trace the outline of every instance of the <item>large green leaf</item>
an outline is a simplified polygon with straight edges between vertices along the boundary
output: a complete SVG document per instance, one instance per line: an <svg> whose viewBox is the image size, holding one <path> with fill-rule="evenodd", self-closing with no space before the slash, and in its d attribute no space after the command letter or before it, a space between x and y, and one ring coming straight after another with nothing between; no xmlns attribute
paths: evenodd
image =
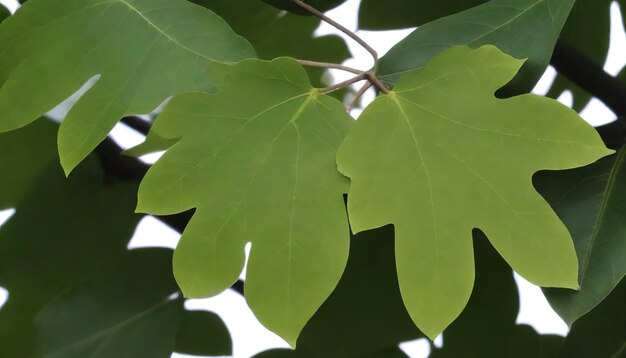
<svg viewBox="0 0 626 358"><path fill-rule="evenodd" d="M183 300L171 297L177 290L171 271L171 250L163 249L145 249L137 251L130 251L117 268L73 288L48 304L37 316L36 323L38 330L41 356L48 358L60 357L64 358L155 357L170 358L183 310Z"/></svg>
<svg viewBox="0 0 626 358"><path fill-rule="evenodd" d="M507 99L496 99L494 92L512 78L523 64L492 46L484 46L476 50L460 47L447 50L422 69L406 74L389 94L379 96L363 113L345 139L338 153L338 169L351 179L348 211L353 231L358 232L391 223L396 226L396 257L402 297L412 318L426 335L433 338L455 319L466 304L471 292L474 278L470 229L477 227L485 232L496 249L516 271L533 283L543 286L577 288L577 262L573 244L568 231L545 201L533 188L531 178L534 172L543 169L565 169L588 164L613 152L606 149L596 131L573 111L553 100L531 95L523 95Z"/></svg>
<svg viewBox="0 0 626 358"><path fill-rule="evenodd" d="M517 58L527 58L526 64L510 86L512 92L524 92L530 90L543 73L549 62L555 43L575 0L493 0L484 4L456 14L431 22L420 27L396 45L381 59L377 72L385 83L393 85L402 74L425 65L431 59L449 47L459 45L467 45L474 48L487 44L495 45L506 53Z"/></svg>
<svg viewBox="0 0 626 358"><path fill-rule="evenodd" d="M246 281L246 299L258 319L293 345L301 329L338 283L347 260L349 243L348 228L342 196L347 189L348 181L336 171L335 153L352 121L340 103L312 88L302 67L290 59L283 58L268 62L251 60L235 65L217 94L192 93L174 98L156 121L151 132L161 138L182 138L149 171L140 185L138 211L156 214L170 214L196 208L195 214L184 232L174 257L175 277L187 297L203 297L218 294L236 281L243 267L245 243L252 241Z"/></svg>
<svg viewBox="0 0 626 358"><path fill-rule="evenodd" d="M58 127L51 122L43 120L29 126L23 130L0 135L0 143L3 155L0 159L0 166L7 177L28 180L21 186L15 186L21 193L17 196L13 195L14 186L3 180L0 187L0 198L11 198L8 204L16 209L16 213L0 230L0 285L9 291L9 299L0 311L0 357L31 357L36 346L33 319L39 310L49 301L60 293L119 260L126 250L126 246L139 219L133 212L136 185L120 184L113 186L104 186L102 175L95 158L91 158L69 179L65 179L56 161L54 138ZM15 155L24 161L8 160L4 153ZM47 152L54 155L41 155Z"/></svg>
<svg viewBox="0 0 626 358"><path fill-rule="evenodd" d="M484 3L487 0L450 0L440 1L418 0L394 0L392 7L386 0L361 0L359 8L358 20L359 28L369 30L385 30L407 28L419 26L442 17L450 15Z"/></svg>
<svg viewBox="0 0 626 358"><path fill-rule="evenodd" d="M363 232L353 236L351 240L350 255L347 267L336 289L305 327L298 341L298 347L295 351L285 350L273 350L262 354L257 357L288 357L311 358L334 357L371 357L396 348L399 343L418 338L422 336L410 319L400 297L395 266L394 251L393 227L387 226L379 229Z"/></svg>
<svg viewBox="0 0 626 358"><path fill-rule="evenodd" d="M68 97L96 75L100 76L95 85L86 92L72 108L61 125L58 142L62 164L67 174L104 138L122 116L150 112L168 97L182 92L213 89L213 84L206 67L215 62L231 62L254 56L253 50L244 39L234 34L225 22L212 12L183 0L64 0L61 7L58 0L34 0L25 3L16 14L0 24L0 110L3 114L0 124L0 132L21 127L33 121Z"/></svg>
<svg viewBox="0 0 626 358"><path fill-rule="evenodd" d="M567 226L573 237L579 262L579 272L578 281L581 289L577 292L567 290L551 289L546 290L546 296L557 313L570 325L576 320L588 312L606 297L623 278L626 273L626 211L626 185L626 170L623 166L626 149L621 149L618 154L601 160L590 166L569 171L541 173L536 179L537 187Z"/></svg>
<svg viewBox="0 0 626 358"><path fill-rule="evenodd" d="M567 337L564 345L562 349L560 357L565 358L585 358L589 357L606 358L626 358L626 281L622 281L604 301L588 314L574 323Z"/></svg>

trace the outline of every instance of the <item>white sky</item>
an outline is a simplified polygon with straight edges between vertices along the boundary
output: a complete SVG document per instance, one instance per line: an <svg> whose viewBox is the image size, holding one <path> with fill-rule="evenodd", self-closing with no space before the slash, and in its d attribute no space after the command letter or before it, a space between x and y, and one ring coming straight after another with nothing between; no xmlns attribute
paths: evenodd
<svg viewBox="0 0 626 358"><path fill-rule="evenodd" d="M218 313L226 324L232 336L234 348L234 358L247 358L257 353L271 348L289 347L284 341L258 323L242 297L230 289L218 296L200 300L189 300L186 305L187 309L209 310ZM540 288L529 283L516 274L515 279L520 290L521 304L517 322L532 325L538 332L565 335L568 330L567 325L552 310L541 292ZM180 235L159 221L151 217L146 217L140 222L128 248L156 246L174 248L179 239ZM626 38L618 5L614 2L611 7L611 43L608 58L604 70L615 76L626 64ZM397 42L410 33L412 29L379 32L367 31L356 32L382 55ZM372 66L371 58L367 52L351 40L327 24L321 24L315 35L337 34L343 37L348 44L353 56L343 64L366 70ZM354 31L357 27L357 12L359 0L350 0L326 14ZM601 102L595 99L580 113L587 121L595 125L607 123L615 119L615 115ZM142 136L122 125L118 125L113 132L116 140L126 149L144 141ZM401 344L401 348L413 358L427 357L430 349L425 338L415 341ZM543 95L546 93L556 74L555 70L550 67L532 92ZM337 82L347 79L352 75L339 71L331 71ZM13 215L14 210L0 211L0 226ZM0 0L6 6L13 12L19 7L17 0ZM558 100L570 106L572 101L571 94L566 92ZM365 105L374 99L374 91L370 90L362 99ZM0 307L8 297L8 292L0 287ZM153 155L143 160L153 162L158 156ZM439 347L445 339L439 337L435 343ZM357 108L351 113L356 117L362 110ZM172 358L183 358L185 355L173 354ZM361 86L357 84L355 89Z"/></svg>

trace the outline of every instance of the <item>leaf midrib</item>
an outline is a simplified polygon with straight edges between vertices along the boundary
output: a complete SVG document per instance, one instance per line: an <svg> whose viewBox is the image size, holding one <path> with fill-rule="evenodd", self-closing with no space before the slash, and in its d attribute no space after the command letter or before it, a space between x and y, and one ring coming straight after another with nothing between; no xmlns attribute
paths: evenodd
<svg viewBox="0 0 626 358"><path fill-rule="evenodd" d="M144 15L136 8L125 0L115 0L127 6L130 10L134 12L139 16L158 32L160 33L170 41L189 52L206 59L212 61L216 61L210 58L191 49L181 43L175 38L169 35L155 24L147 17Z"/></svg>

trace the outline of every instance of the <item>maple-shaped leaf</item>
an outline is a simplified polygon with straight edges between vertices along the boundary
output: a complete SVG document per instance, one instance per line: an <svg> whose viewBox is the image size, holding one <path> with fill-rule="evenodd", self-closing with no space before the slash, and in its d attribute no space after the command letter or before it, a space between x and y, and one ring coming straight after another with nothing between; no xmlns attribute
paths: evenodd
<svg viewBox="0 0 626 358"><path fill-rule="evenodd" d="M58 140L61 162L67 174L104 138L121 117L130 114L148 113L172 95L195 90L211 90L214 86L206 67L215 62L234 62L255 55L248 42L234 33L222 19L209 10L183 0L65 0L61 3L57 0L31 0L0 25L0 111L3 115L0 121L0 132L22 127L38 118L77 91L92 77L101 76L74 105L62 123Z"/></svg>
<svg viewBox="0 0 626 358"><path fill-rule="evenodd" d="M338 153L338 169L351 179L348 209L352 229L357 232L391 223L395 225L397 266L401 292L410 315L423 332L433 338L458 316L470 296L474 278L471 232L473 228L480 228L512 268L533 283L543 286L577 288L577 261L572 240L566 228L546 202L534 189L531 180L533 173L542 169L566 169L587 164L613 152L606 149L595 130L570 109L553 100L528 94L505 99L497 99L493 93L513 78L523 63L488 45L475 50L460 46L447 50L422 69L405 74L391 93L378 97L362 114L347 136Z"/></svg>
<svg viewBox="0 0 626 358"><path fill-rule="evenodd" d="M293 345L301 329L334 288L341 276L348 257L349 233L343 198L349 183L336 169L335 154L352 121L340 102L311 87L304 69L292 59L281 58L270 62L248 60L234 66L217 94L191 93L175 97L156 121L150 133L160 140L180 138L147 173L140 186L138 211L156 214L170 214L196 208L195 214L183 234L174 256L174 273L181 288L187 297L203 297L218 294L236 281L244 265L244 247L248 241L252 243L247 269L245 292L247 301L259 320Z"/></svg>

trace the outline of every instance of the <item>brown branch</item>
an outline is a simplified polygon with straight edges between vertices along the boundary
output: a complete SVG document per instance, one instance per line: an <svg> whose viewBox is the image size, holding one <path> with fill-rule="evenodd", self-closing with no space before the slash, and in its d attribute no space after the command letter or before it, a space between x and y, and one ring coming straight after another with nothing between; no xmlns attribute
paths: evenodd
<svg viewBox="0 0 626 358"><path fill-rule="evenodd" d="M351 67L333 63L322 62L306 60L295 60L300 64L304 66L321 68L332 69L336 69L341 70L355 74L360 74L365 71L363 71Z"/></svg>
<svg viewBox="0 0 626 358"><path fill-rule="evenodd" d="M148 121L146 121L139 117L135 116L128 116L121 119L121 122L139 133L144 135L145 136L147 135L150 129L151 125Z"/></svg>
<svg viewBox="0 0 626 358"><path fill-rule="evenodd" d="M597 64L590 58L571 45L560 39L556 44L552 58L550 62L558 72L566 77L577 85L605 103L616 115L622 117L626 116L626 85L621 82L607 73Z"/></svg>
<svg viewBox="0 0 626 358"><path fill-rule="evenodd" d="M356 93L354 97L349 104L346 111L350 112L352 111L357 102L362 96L373 84L370 82L366 82Z"/></svg>
<svg viewBox="0 0 626 358"><path fill-rule="evenodd" d="M363 72L358 75L354 77L339 83L320 89L320 93L326 94L337 90L350 85L357 82L367 79L367 73Z"/></svg>
<svg viewBox="0 0 626 358"><path fill-rule="evenodd" d="M300 0L291 0L293 3L301 8L325 22L336 28L351 38L364 48L371 54L374 59L375 64L378 60L378 56L377 52L355 33L349 30L342 25L331 19L324 14L320 11L307 4Z"/></svg>

